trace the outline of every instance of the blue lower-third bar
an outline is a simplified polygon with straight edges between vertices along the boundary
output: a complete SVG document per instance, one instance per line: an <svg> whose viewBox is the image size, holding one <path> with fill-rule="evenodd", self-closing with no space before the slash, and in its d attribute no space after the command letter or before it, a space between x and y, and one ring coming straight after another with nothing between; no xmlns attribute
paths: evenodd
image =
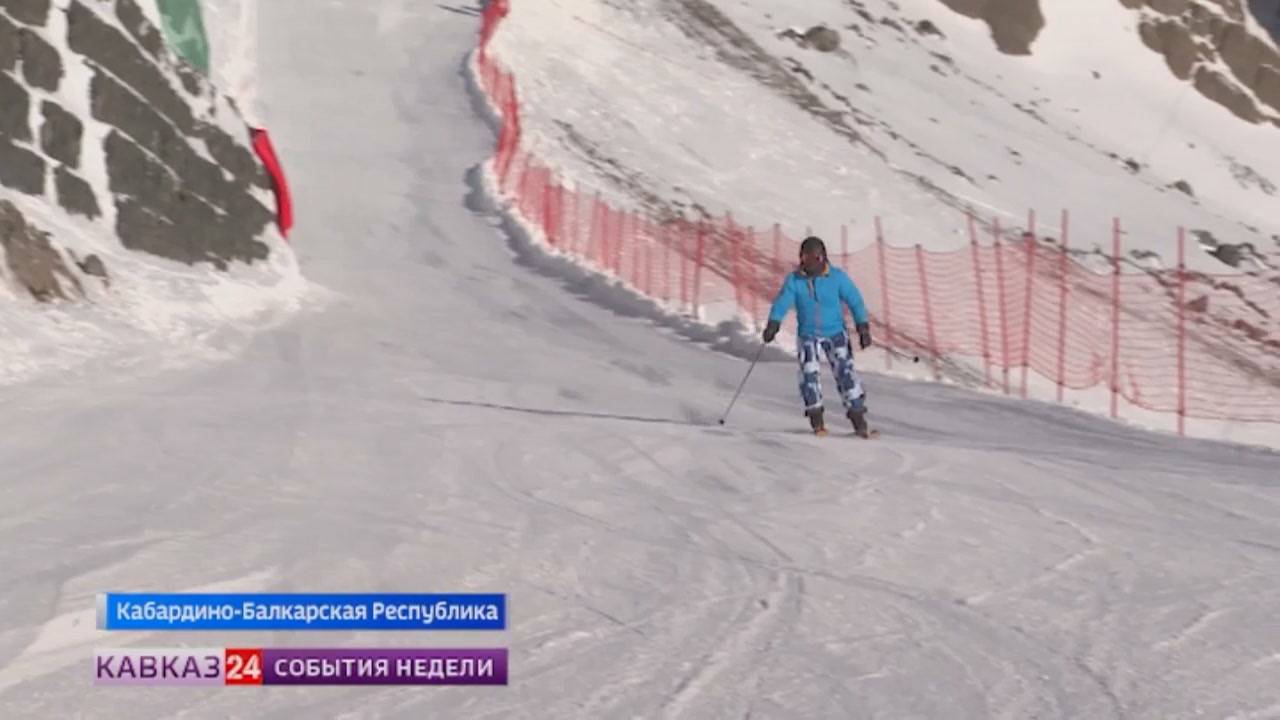
<svg viewBox="0 0 1280 720"><path fill-rule="evenodd" d="M104 630L502 630L506 628L506 594L324 594L234 593L230 594L136 593L102 593L97 598L97 627Z"/></svg>

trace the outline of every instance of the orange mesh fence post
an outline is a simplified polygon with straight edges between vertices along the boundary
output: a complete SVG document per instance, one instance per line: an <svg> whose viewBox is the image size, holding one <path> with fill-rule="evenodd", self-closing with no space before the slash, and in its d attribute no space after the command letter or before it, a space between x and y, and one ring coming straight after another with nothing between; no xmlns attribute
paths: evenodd
<svg viewBox="0 0 1280 720"><path fill-rule="evenodd" d="M671 223L662 223L662 258L662 300L665 302L671 302Z"/></svg>
<svg viewBox="0 0 1280 720"><path fill-rule="evenodd" d="M1025 236L1026 256L1026 275L1024 303L1024 316L1022 336L1022 372L1020 392L1022 398L1027 398L1028 390L1028 378L1031 362L1030 350L1033 315L1032 309L1034 296L1033 292L1035 271L1036 247L1035 214L1033 209L1029 214L1027 235Z"/></svg>
<svg viewBox="0 0 1280 720"><path fill-rule="evenodd" d="M530 178L530 168L527 162L522 165L522 167L516 191L517 199L517 207L521 215L529 217L528 205Z"/></svg>
<svg viewBox="0 0 1280 720"><path fill-rule="evenodd" d="M892 350L894 345L891 316L890 294L887 273L887 264L885 254L885 242L881 220L878 215L875 219L876 242L883 309L883 320L885 328L886 342L886 350L885 355L886 369L892 369Z"/></svg>
<svg viewBox="0 0 1280 720"><path fill-rule="evenodd" d="M521 130L518 113L518 100L515 89L514 76L509 73L503 73L499 87L498 103L502 116L503 126L502 139L505 139L505 149L502 153L502 160L499 172L499 180L504 190L508 188L511 170L521 139Z"/></svg>
<svg viewBox="0 0 1280 720"><path fill-rule="evenodd" d="M638 292L641 288L641 263L643 259L640 237L639 216L635 210L627 213L628 229L625 242L628 256L631 262L631 284Z"/></svg>
<svg viewBox="0 0 1280 720"><path fill-rule="evenodd" d="M681 272L680 276L681 290L681 306L683 311L688 312L691 305L691 294L689 284L689 264L691 237L689 224L682 220L679 226L681 247L680 258Z"/></svg>
<svg viewBox="0 0 1280 720"><path fill-rule="evenodd" d="M1001 332L1003 389L1005 394L1009 394L1010 389L1009 380L1010 354L1008 331L1007 304L1005 290L1005 277L1003 257L1003 245L1001 235L1001 226L998 218L994 218L993 223L994 244L993 248L996 265L996 274L1000 331Z"/></svg>
<svg viewBox="0 0 1280 720"><path fill-rule="evenodd" d="M603 239L604 214L599 191L593 195L591 220L587 242L587 255L590 262L600 265L602 237Z"/></svg>
<svg viewBox="0 0 1280 720"><path fill-rule="evenodd" d="M1120 220L1117 216L1113 222L1113 263L1112 308L1111 369L1110 375L1111 391L1111 405L1110 412L1113 419L1118 417L1118 404L1120 384L1119 375L1120 329L1120 317L1121 301L1120 297L1121 249L1121 227Z"/></svg>
<svg viewBox="0 0 1280 720"><path fill-rule="evenodd" d="M733 287L736 310L741 311L745 304L743 300L741 269L742 259L741 238L735 227L730 214L726 213L724 222L725 226L725 235L730 246L730 282Z"/></svg>
<svg viewBox="0 0 1280 720"><path fill-rule="evenodd" d="M937 344L933 320L932 305L930 301L929 288L923 248L918 243L915 247L925 321L928 341L936 381L941 379Z"/></svg>
<svg viewBox="0 0 1280 720"><path fill-rule="evenodd" d="M980 254L975 219L971 211L966 213L975 283L979 319L981 350L981 354L983 359L985 384L989 387L991 383L991 368L989 344L988 318L980 259Z"/></svg>
<svg viewBox="0 0 1280 720"><path fill-rule="evenodd" d="M598 249L598 257L597 262L602 272L610 273L609 260L611 256L609 246L611 234L612 213L608 203L601 199L599 200L600 216Z"/></svg>
<svg viewBox="0 0 1280 720"><path fill-rule="evenodd" d="M646 252L645 275L645 294L650 297L654 296L653 287L653 273L654 255L652 226L647 217L644 222L645 232L645 248Z"/></svg>
<svg viewBox="0 0 1280 720"><path fill-rule="evenodd" d="M536 214L537 222L549 244L551 243L548 212L549 206L546 200L550 190L548 169L540 166L535 176L535 191L533 199L533 207Z"/></svg>
<svg viewBox="0 0 1280 720"><path fill-rule="evenodd" d="M753 323L758 326L762 321L759 313L760 305L758 275L758 265L756 249L756 236L754 227L747 227L747 244L748 260L746 268L747 272L747 288L750 305L750 313Z"/></svg>
<svg viewBox="0 0 1280 720"><path fill-rule="evenodd" d="M1177 304L1177 430L1180 436L1185 435L1186 402L1185 343L1186 338L1185 327L1185 289L1186 281L1185 258L1185 229L1181 225L1178 229Z"/></svg>
<svg viewBox="0 0 1280 720"><path fill-rule="evenodd" d="M568 205L570 193L566 191L566 186L557 180L557 200L555 208L557 223L557 228L563 249L571 252L573 240L569 224Z"/></svg>
<svg viewBox="0 0 1280 720"><path fill-rule="evenodd" d="M580 198L581 194L575 183L574 189L569 192L570 211L568 211L572 220L572 226L571 235L569 240L570 248L570 252L578 257L582 257L581 219L580 212Z"/></svg>
<svg viewBox="0 0 1280 720"><path fill-rule="evenodd" d="M621 260L626 239L627 212L610 206L611 223L610 244L610 256L608 260L608 265L616 278L623 281Z"/></svg>
<svg viewBox="0 0 1280 720"><path fill-rule="evenodd" d="M1059 309L1057 363L1057 401L1062 404L1065 399L1066 335L1068 315L1067 311L1069 259L1068 255L1069 239L1069 212L1064 209L1062 213L1061 241L1059 257Z"/></svg>
<svg viewBox="0 0 1280 720"><path fill-rule="evenodd" d="M611 240L611 248L613 253L612 264L615 277L622 281L622 257L626 240L626 231L628 223L628 213L624 211L614 211L616 218L613 228L614 236Z"/></svg>
<svg viewBox="0 0 1280 720"><path fill-rule="evenodd" d="M706 227L705 222L699 221L697 231L692 286L692 300L694 318L701 318L700 306L701 296L701 282L706 240Z"/></svg>
<svg viewBox="0 0 1280 720"><path fill-rule="evenodd" d="M528 210L526 216L531 219L535 228L542 230L545 238L545 227L541 221L543 207L540 201L543 176L543 168L535 164L529 173L527 206Z"/></svg>
<svg viewBox="0 0 1280 720"><path fill-rule="evenodd" d="M601 201L601 236L599 265L605 273L612 273L611 259L612 255L613 227L615 220L613 210L607 202Z"/></svg>
<svg viewBox="0 0 1280 720"><path fill-rule="evenodd" d="M636 279L634 284L636 288L646 293L644 279L647 272L647 265L649 261L649 249L645 218L637 211L632 211L632 232L633 260L634 266L633 275Z"/></svg>
<svg viewBox="0 0 1280 720"><path fill-rule="evenodd" d="M558 181L544 188L543 195L543 204L544 226L548 242L551 247L556 247L559 229L555 212L558 189Z"/></svg>
<svg viewBox="0 0 1280 720"><path fill-rule="evenodd" d="M606 264L616 279L623 280L621 276L621 257L627 219L625 211L621 211L606 203L609 208L610 218L609 256L606 260Z"/></svg>

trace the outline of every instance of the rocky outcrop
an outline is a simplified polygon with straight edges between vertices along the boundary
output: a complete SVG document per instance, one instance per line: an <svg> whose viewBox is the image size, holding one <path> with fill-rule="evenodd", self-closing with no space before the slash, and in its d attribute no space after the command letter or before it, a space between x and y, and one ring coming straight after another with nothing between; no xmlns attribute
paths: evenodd
<svg viewBox="0 0 1280 720"><path fill-rule="evenodd" d="M1138 30L1142 42L1151 49L1162 54L1169 68L1178 78L1190 81L1201 94L1226 108L1238 117L1252 123L1260 123L1270 120L1280 122L1280 53L1269 39L1253 34L1245 22L1249 8L1245 0L1119 0L1122 4L1143 14Z"/></svg>
<svg viewBox="0 0 1280 720"><path fill-rule="evenodd" d="M0 135L0 185L31 195L43 195L46 187L46 163L41 157L27 148L15 143L11 139Z"/></svg>
<svg viewBox="0 0 1280 720"><path fill-rule="evenodd" d="M7 11L9 15L21 22L31 26L41 27L46 24L51 7L51 0L0 0L0 9Z"/></svg>
<svg viewBox="0 0 1280 720"><path fill-rule="evenodd" d="M940 0L950 9L968 17L984 21L991 29L992 37L1000 51L1012 55L1030 55L1032 45L1045 25L1045 20L1040 7L1040 0Z"/></svg>
<svg viewBox="0 0 1280 720"><path fill-rule="evenodd" d="M808 45L821 52L834 52L840 48L841 44L841 39L838 31L826 26L819 25L811 28L805 33L804 38Z"/></svg>
<svg viewBox="0 0 1280 720"><path fill-rule="evenodd" d="M0 247L3 251L6 268L16 285L29 293L34 299L45 302L57 299L69 299L71 290L78 296L83 296L84 290L77 276L69 270L63 258L50 242L50 235L29 225L13 203L0 199Z"/></svg>
<svg viewBox="0 0 1280 720"><path fill-rule="evenodd" d="M1202 66L1197 69L1194 81L1195 88L1205 97L1225 107L1238 117L1251 123L1259 123L1264 119L1251 95L1238 84L1223 74Z"/></svg>
<svg viewBox="0 0 1280 720"><path fill-rule="evenodd" d="M30 94L18 81L7 74L0 72L0 108L0 134L13 139L27 141L31 139L31 129L28 121L31 101Z"/></svg>
<svg viewBox="0 0 1280 720"><path fill-rule="evenodd" d="M90 223L112 221L104 234L117 236L123 247L190 264L207 263L223 269L233 262L253 262L268 257L268 245L260 240L273 219L269 179L251 149L250 131L230 100L219 96L203 78L167 49L158 30L149 24L136 0L67 0L54 8L50 0L0 0L0 190L32 196ZM12 231L9 242L22 251L23 285L41 300L69 297L64 276L75 272L53 261L59 238ZM66 82L67 67L87 67L89 88ZM9 206L5 228L30 228L12 219L17 207ZM51 12L65 13L66 23L49 23ZM71 108L89 108L89 115L79 117ZM62 277L65 284L56 287L49 280Z"/></svg>
<svg viewBox="0 0 1280 720"><path fill-rule="evenodd" d="M54 102L47 101L42 104L43 121L40 133L42 151L49 157L58 161L71 168L78 168L80 164L81 148L84 126L78 118Z"/></svg>
<svg viewBox="0 0 1280 720"><path fill-rule="evenodd" d="M1198 64L1209 59L1209 51L1202 46L1196 44L1189 33L1185 32L1175 22L1165 21L1164 22L1142 23L1139 28L1140 38L1147 47L1163 54L1170 69L1179 79L1186 80L1190 79L1194 70Z"/></svg>
<svg viewBox="0 0 1280 720"><path fill-rule="evenodd" d="M795 29L791 28L784 29L777 34L778 37L793 40L801 47L814 49L823 52L835 52L840 49L841 39L838 31L824 25L816 25L802 33Z"/></svg>

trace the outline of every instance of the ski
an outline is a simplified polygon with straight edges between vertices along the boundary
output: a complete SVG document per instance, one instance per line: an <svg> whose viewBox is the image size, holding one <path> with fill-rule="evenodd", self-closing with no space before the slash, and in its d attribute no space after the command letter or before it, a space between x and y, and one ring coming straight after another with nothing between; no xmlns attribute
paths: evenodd
<svg viewBox="0 0 1280 720"><path fill-rule="evenodd" d="M865 436L855 431L850 433L849 437L865 439L878 439L882 433L877 429L870 429ZM816 437L826 437L830 434L826 427L818 430L814 430L813 433Z"/></svg>
<svg viewBox="0 0 1280 720"><path fill-rule="evenodd" d="M880 431L872 429L865 436L855 431L848 434L848 437L863 439L878 439L880 436ZM825 436L825 432L820 434Z"/></svg>

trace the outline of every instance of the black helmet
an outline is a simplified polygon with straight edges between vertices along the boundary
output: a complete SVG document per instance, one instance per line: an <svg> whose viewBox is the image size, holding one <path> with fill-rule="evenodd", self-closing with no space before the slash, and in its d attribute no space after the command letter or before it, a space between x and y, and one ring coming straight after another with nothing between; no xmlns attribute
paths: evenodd
<svg viewBox="0 0 1280 720"><path fill-rule="evenodd" d="M815 251L820 253L824 259L827 257L827 251L824 242L819 238L815 236L809 236L803 240L800 246L800 255L804 255Z"/></svg>

